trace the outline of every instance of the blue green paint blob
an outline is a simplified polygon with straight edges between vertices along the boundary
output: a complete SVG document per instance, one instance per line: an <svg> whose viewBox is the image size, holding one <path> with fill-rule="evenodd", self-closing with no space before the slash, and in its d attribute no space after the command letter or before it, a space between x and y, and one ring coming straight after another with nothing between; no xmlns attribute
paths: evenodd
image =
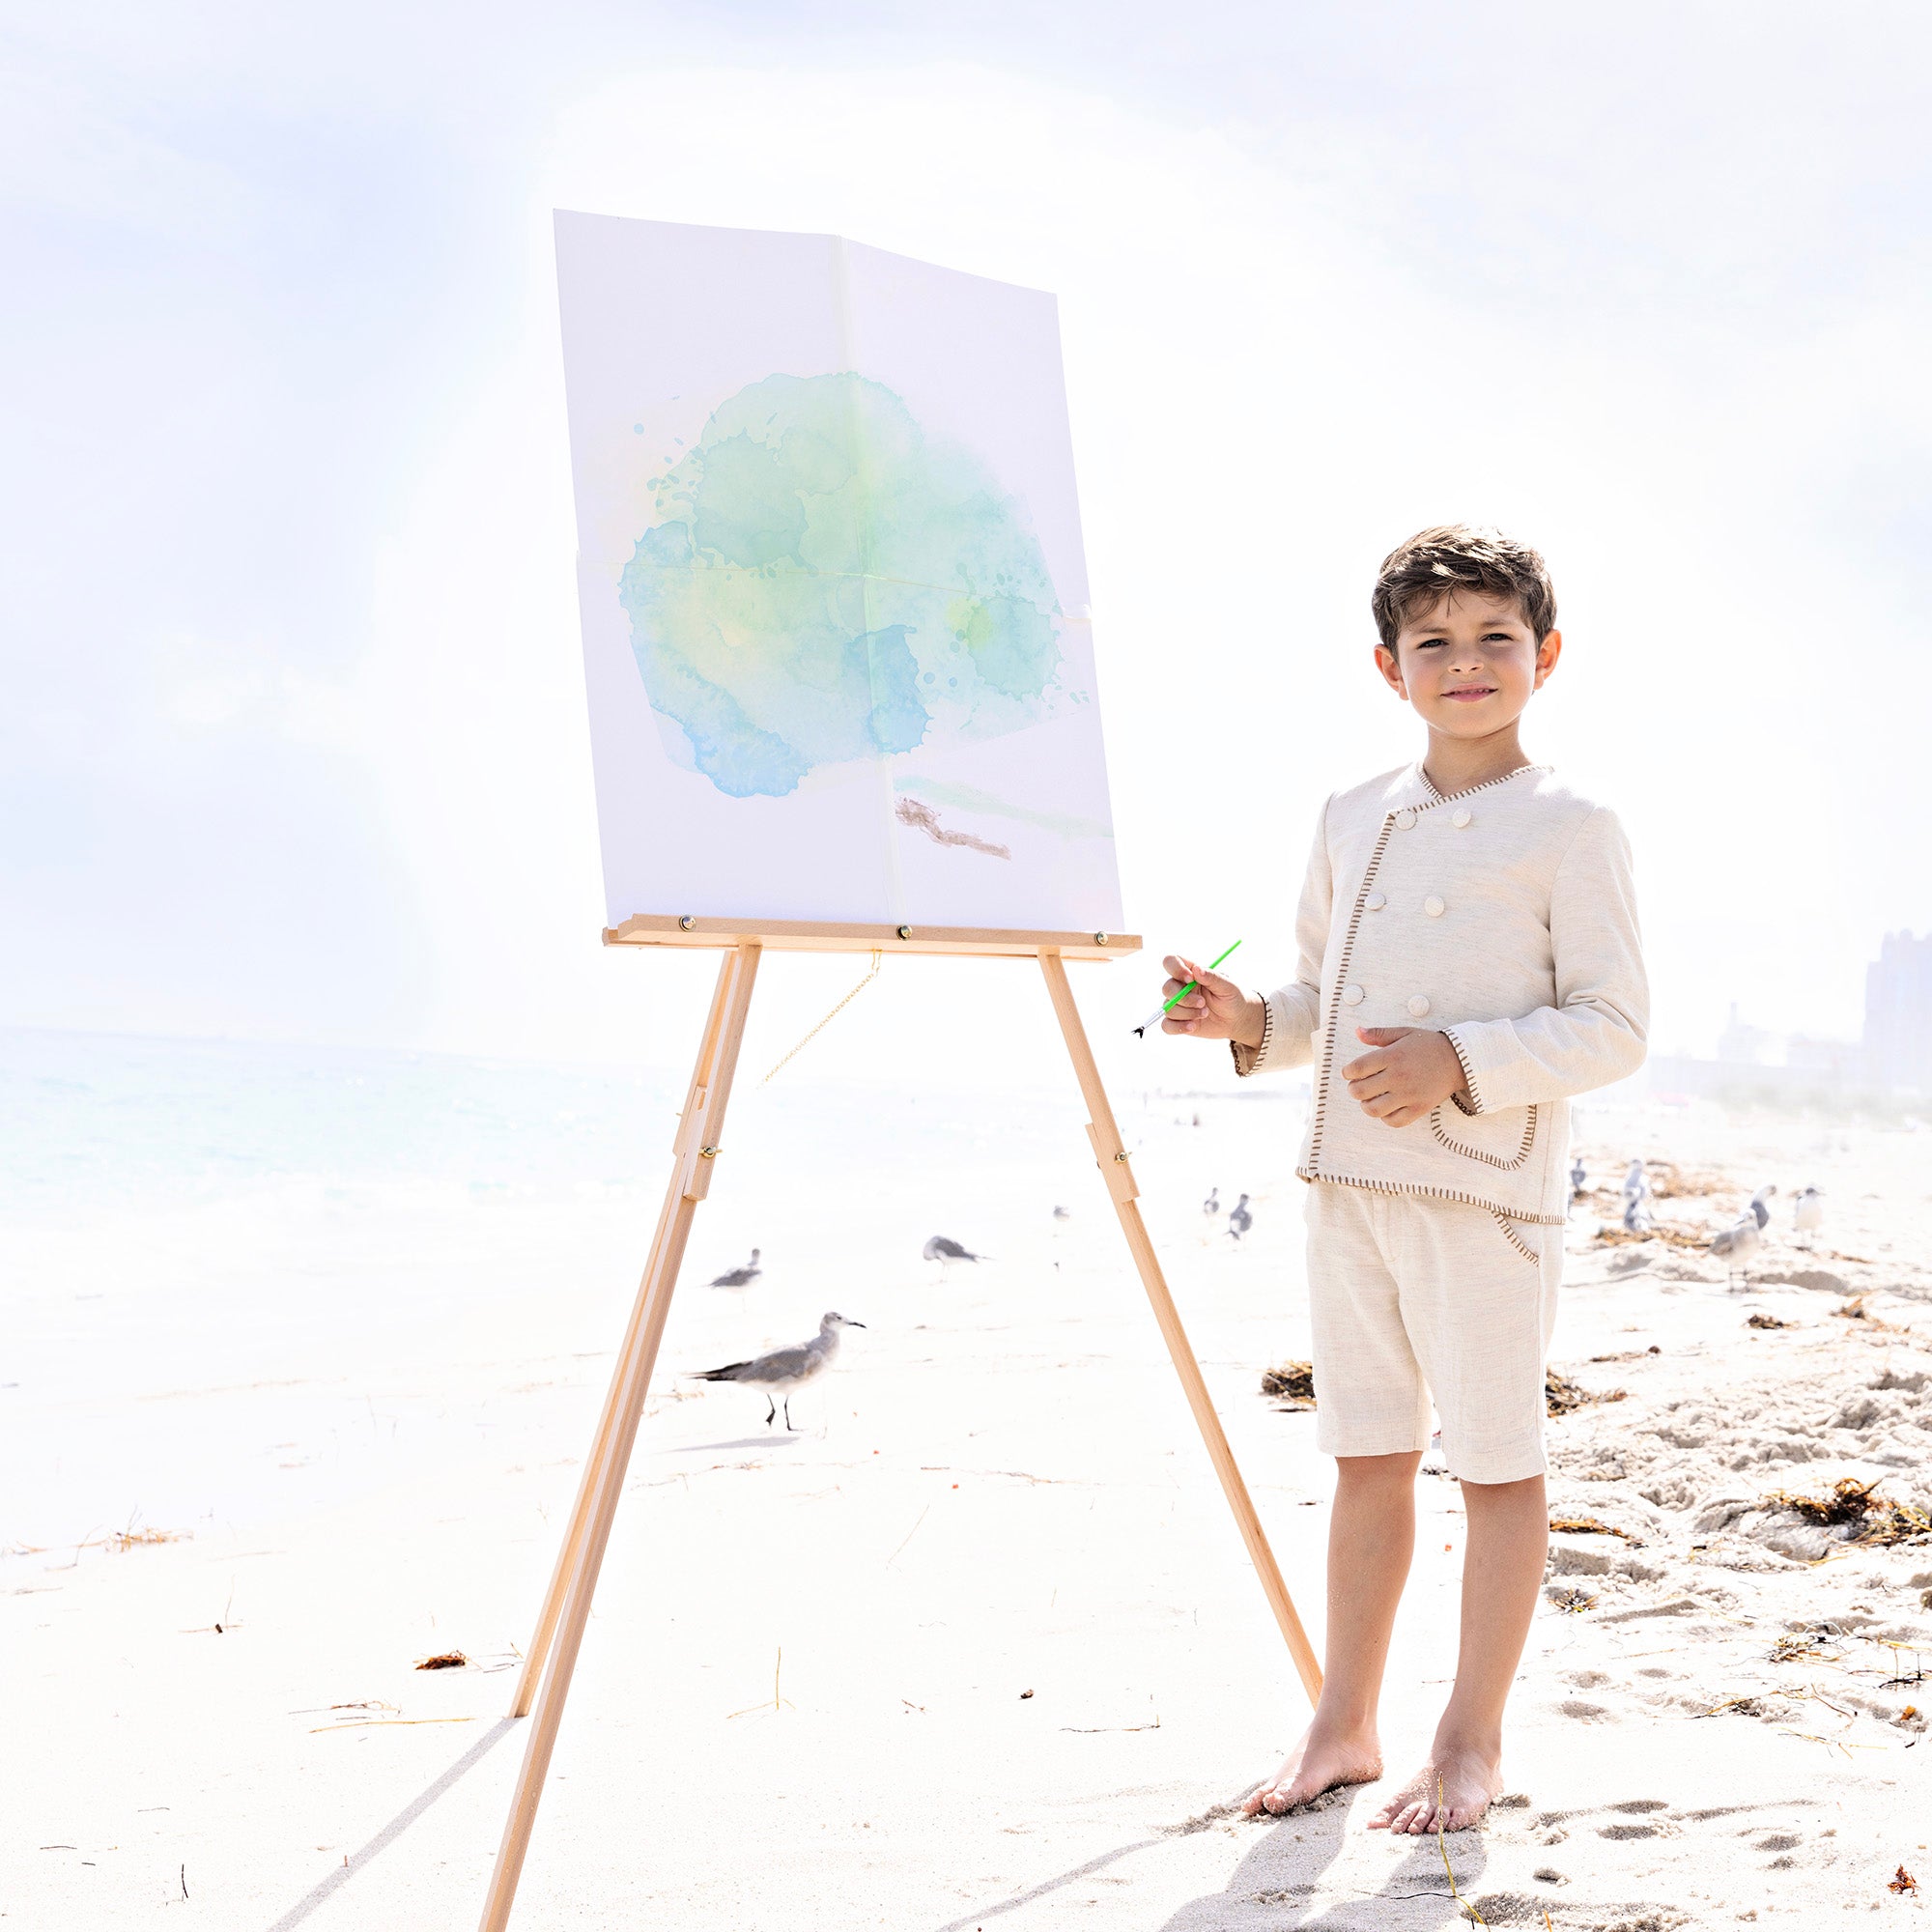
<svg viewBox="0 0 1932 1932"><path fill-rule="evenodd" d="M773 376L743 389L716 410L694 447L653 483L656 521L639 538L618 584L638 665L652 706L678 729L674 749L729 796L784 796L817 767L1002 735L1039 721L1060 668L1060 604L1027 513L968 448L923 431L902 400L884 385L850 373L810 378Z"/></svg>

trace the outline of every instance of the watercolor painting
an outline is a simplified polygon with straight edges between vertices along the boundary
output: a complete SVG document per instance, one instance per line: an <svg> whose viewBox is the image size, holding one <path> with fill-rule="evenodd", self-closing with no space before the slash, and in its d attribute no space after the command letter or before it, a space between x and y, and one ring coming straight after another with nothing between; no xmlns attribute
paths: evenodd
<svg viewBox="0 0 1932 1932"><path fill-rule="evenodd" d="M558 273L580 539L579 582L610 923L641 912L1077 930L1122 924L1055 307L1050 297L838 241L558 213Z"/></svg>
<svg viewBox="0 0 1932 1932"><path fill-rule="evenodd" d="M1058 605L1039 544L1020 507L965 446L924 434L900 396L863 376L769 377L734 394L712 414L695 447L653 486L658 521L639 537L619 587L639 668L653 707L679 727L695 768L729 796L784 796L816 767L1016 731L1040 720L1060 660Z"/></svg>

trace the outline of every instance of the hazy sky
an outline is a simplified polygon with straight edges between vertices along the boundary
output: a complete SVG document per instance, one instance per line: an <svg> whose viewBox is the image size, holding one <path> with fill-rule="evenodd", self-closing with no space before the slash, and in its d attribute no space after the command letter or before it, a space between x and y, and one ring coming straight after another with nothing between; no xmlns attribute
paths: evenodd
<svg viewBox="0 0 1932 1932"><path fill-rule="evenodd" d="M1413 724L1373 675L1365 596L1381 553L1426 521L1492 520L1540 544L1555 571L1569 650L1525 739L1623 809L1636 845L1662 1047L1707 1048L1732 1000L1760 1023L1857 1032L1864 963L1888 928L1932 925L1932 861L1921 826L1932 446L1927 121L1932 28L1916 8L1074 5L610 7L9 6L0 19L1 418L0 1020L36 1025L422 1044L518 1055L681 1054L698 963L603 954L549 233L552 207L839 234L1060 295L1128 920L1155 945L1214 949L1239 933L1251 977L1286 977L1289 912L1321 797L1414 753ZM898 967L848 1047L903 1056L950 1005L1008 1015L1013 978ZM773 1037L814 1015L853 972L837 960L770 973ZM1118 969L1082 979L1096 1015L1138 1017L1151 981Z"/></svg>

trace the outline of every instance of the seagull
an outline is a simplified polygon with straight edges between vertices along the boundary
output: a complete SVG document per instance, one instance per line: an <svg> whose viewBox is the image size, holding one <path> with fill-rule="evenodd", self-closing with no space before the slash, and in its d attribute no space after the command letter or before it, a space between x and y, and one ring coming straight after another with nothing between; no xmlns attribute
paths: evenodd
<svg viewBox="0 0 1932 1932"><path fill-rule="evenodd" d="M1651 1216L1640 1197L1627 1195L1623 1211L1623 1226L1626 1231L1634 1235L1646 1235L1650 1233L1653 1225Z"/></svg>
<svg viewBox="0 0 1932 1932"><path fill-rule="evenodd" d="M1202 1205L1204 1215L1210 1217L1217 1217L1222 1210L1218 1196L1218 1186L1210 1187L1210 1192Z"/></svg>
<svg viewBox="0 0 1932 1932"><path fill-rule="evenodd" d="M1805 1236L1813 1235L1822 1227L1824 1216L1822 1204L1823 1191L1812 1185L1807 1185L1800 1191L1795 1203L1794 1220L1797 1231Z"/></svg>
<svg viewBox="0 0 1932 1932"><path fill-rule="evenodd" d="M1641 1158L1633 1159L1624 1181L1622 1190L1627 1203L1633 1200L1640 1202L1650 1195L1651 1191Z"/></svg>
<svg viewBox="0 0 1932 1932"><path fill-rule="evenodd" d="M1239 1240L1252 1227L1252 1217L1247 1207L1249 1196L1242 1192L1236 1207L1229 1214L1229 1230L1235 1240Z"/></svg>
<svg viewBox="0 0 1932 1932"><path fill-rule="evenodd" d="M1057 1221L1065 1221L1071 1218L1071 1210L1064 1206L1056 1205L1053 1210L1053 1218Z"/></svg>
<svg viewBox="0 0 1932 1932"><path fill-rule="evenodd" d="M1762 1236L1755 1213L1747 1208L1732 1226L1714 1236L1710 1245L1710 1253L1726 1261L1727 1280L1738 1270L1747 1267L1749 1262L1762 1248Z"/></svg>
<svg viewBox="0 0 1932 1932"><path fill-rule="evenodd" d="M1768 1184L1753 1195L1750 1204L1750 1210L1760 1231L1768 1226L1771 1212L1766 1205L1767 1198L1776 1194L1778 1190L1776 1184Z"/></svg>
<svg viewBox="0 0 1932 1932"><path fill-rule="evenodd" d="M1575 1159L1570 1173L1571 1196L1573 1202L1581 1198L1585 1190L1586 1171L1579 1153Z"/></svg>
<svg viewBox="0 0 1932 1932"><path fill-rule="evenodd" d="M923 1258L928 1261L939 1261L946 1264L961 1260L977 1263L986 1258L972 1252L956 1241L944 1236L935 1236L927 1240L923 1250Z"/></svg>
<svg viewBox="0 0 1932 1932"><path fill-rule="evenodd" d="M787 1431L797 1433L789 1419L789 1396L825 1372L838 1351L841 1328L867 1326L832 1311L824 1314L817 1335L803 1345L776 1350L759 1356L703 1372L689 1372L695 1379L742 1382L768 1394L767 1426L771 1425L781 1400Z"/></svg>
<svg viewBox="0 0 1932 1932"><path fill-rule="evenodd" d="M761 1276L762 1271L759 1265L760 1250L754 1247L751 1252L749 1264L730 1270L712 1280L709 1285L715 1288L739 1289L747 1287Z"/></svg>

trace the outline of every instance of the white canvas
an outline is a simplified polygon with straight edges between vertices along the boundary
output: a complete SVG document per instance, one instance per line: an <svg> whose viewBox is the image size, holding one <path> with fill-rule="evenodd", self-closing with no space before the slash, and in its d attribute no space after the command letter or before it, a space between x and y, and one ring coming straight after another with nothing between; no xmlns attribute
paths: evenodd
<svg viewBox="0 0 1932 1932"><path fill-rule="evenodd" d="M1120 928L1122 920L1054 298L826 237L686 226L558 212L556 242L588 696L610 923L637 914L1074 931Z"/></svg>

